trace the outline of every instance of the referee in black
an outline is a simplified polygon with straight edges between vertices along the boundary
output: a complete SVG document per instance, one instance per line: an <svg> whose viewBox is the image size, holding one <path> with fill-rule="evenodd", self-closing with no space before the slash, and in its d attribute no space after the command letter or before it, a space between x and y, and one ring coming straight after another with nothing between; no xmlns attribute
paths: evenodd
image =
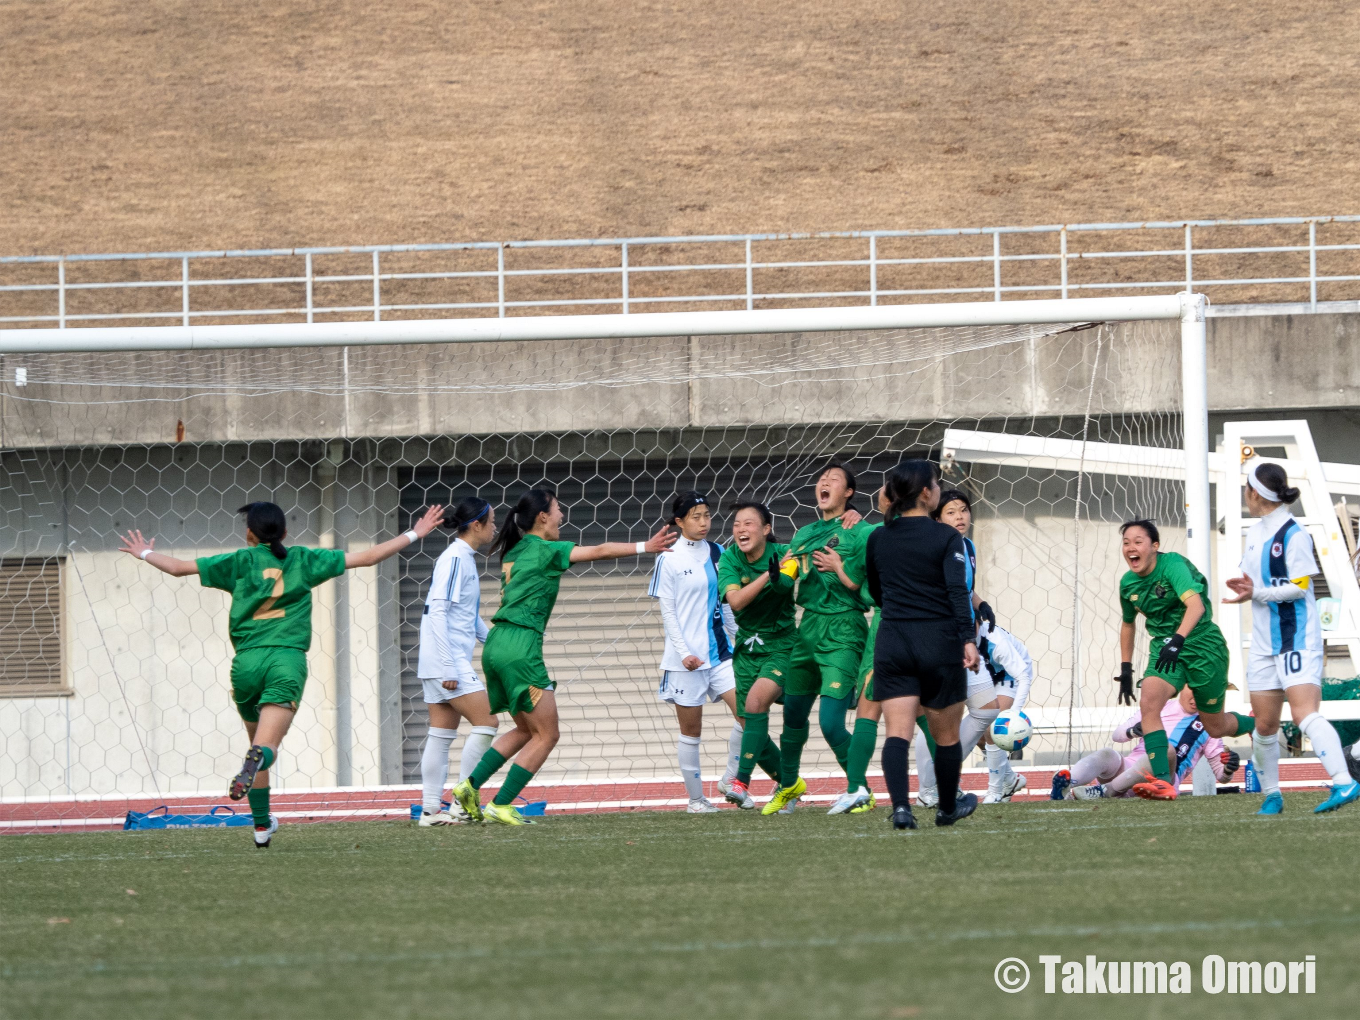
<svg viewBox="0 0 1360 1020"><path fill-rule="evenodd" d="M970 596L966 581L966 552L960 532L929 517L940 500L939 466L926 460L905 460L888 475L885 486L890 503L885 524L868 538L866 560L868 589L882 611L874 656L874 694L882 704L887 731L881 761L893 806L892 822L895 829L916 829L909 801L908 753L917 715L923 708L936 744L935 764L939 795L935 824L946 827L975 812L977 795L957 792L963 763L958 731L966 698L966 671L979 663Z"/></svg>

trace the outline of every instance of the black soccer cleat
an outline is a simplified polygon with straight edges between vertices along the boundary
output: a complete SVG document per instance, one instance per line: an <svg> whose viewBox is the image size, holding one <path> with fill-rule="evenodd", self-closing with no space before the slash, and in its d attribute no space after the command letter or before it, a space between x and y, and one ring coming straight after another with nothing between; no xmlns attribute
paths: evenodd
<svg viewBox="0 0 1360 1020"><path fill-rule="evenodd" d="M258 745L253 745L246 754L241 770L231 782L228 793L229 798L234 801L240 801L252 787L263 762L263 749Z"/></svg>
<svg viewBox="0 0 1360 1020"><path fill-rule="evenodd" d="M1347 765L1348 771L1352 779L1357 782L1360 782L1360 762L1354 755L1354 744L1349 744L1344 746L1343 751L1343 757Z"/></svg>
<svg viewBox="0 0 1360 1020"><path fill-rule="evenodd" d="M940 827L951 826L956 822L973 814L979 804L976 794L959 792L956 798L956 807L952 813L946 813L942 810L937 808L936 819L936 825Z"/></svg>
<svg viewBox="0 0 1360 1020"><path fill-rule="evenodd" d="M894 807L891 818L893 830L914 830L918 828L917 822L909 805L904 804Z"/></svg>

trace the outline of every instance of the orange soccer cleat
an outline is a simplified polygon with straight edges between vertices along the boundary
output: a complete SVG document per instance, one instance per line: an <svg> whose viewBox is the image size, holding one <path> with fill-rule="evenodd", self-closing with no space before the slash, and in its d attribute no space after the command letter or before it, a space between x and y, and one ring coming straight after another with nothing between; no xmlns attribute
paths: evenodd
<svg viewBox="0 0 1360 1020"><path fill-rule="evenodd" d="M1148 781L1134 785L1132 790L1139 798L1154 800L1176 800L1178 795L1178 786L1161 779L1148 776Z"/></svg>

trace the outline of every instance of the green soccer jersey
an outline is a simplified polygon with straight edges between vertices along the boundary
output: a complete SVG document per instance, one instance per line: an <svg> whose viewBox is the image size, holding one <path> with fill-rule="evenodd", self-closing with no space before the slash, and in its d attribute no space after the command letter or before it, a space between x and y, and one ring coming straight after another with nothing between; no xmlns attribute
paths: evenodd
<svg viewBox="0 0 1360 1020"><path fill-rule="evenodd" d="M843 558L846 575L863 589L865 579L865 550L870 527L862 521L849 529L843 528L841 518L819 520L796 531L790 546L791 553L798 559L799 581L796 602L807 611L825 614L864 612L860 591L846 588L835 573L819 571L812 560L813 552L827 548L834 540L835 550Z"/></svg>
<svg viewBox="0 0 1360 1020"><path fill-rule="evenodd" d="M493 623L507 623L543 632L555 605L559 590L561 575L571 566L570 555L575 543L561 541L549 542L534 534L528 534L502 558L502 603L493 617Z"/></svg>
<svg viewBox="0 0 1360 1020"><path fill-rule="evenodd" d="M862 583L859 592L862 609L872 610L873 616L871 626L876 627L880 612L880 607L873 599L867 583ZM864 545L867 553L867 542L869 533L884 526L884 522L878 522L867 526L867 530L864 536ZM869 652L872 652L872 643L869 643Z"/></svg>
<svg viewBox="0 0 1360 1020"><path fill-rule="evenodd" d="M255 545L226 554L200 558L196 561L202 586L230 592L232 596L229 633L235 651L265 647L284 647L308 650L312 641L311 589L345 572L344 550L289 547L281 563L265 545Z"/></svg>
<svg viewBox="0 0 1360 1020"><path fill-rule="evenodd" d="M738 648L745 646L754 651L756 645L793 629L795 615L792 580L782 573L778 581L765 586L745 609L733 613L739 628L736 640ZM789 545L767 542L764 554L757 562L751 563L735 543L730 544L721 555L717 568L719 593L724 600L732 589L744 587L761 574L768 571L771 563L781 561L789 550Z"/></svg>
<svg viewBox="0 0 1360 1020"><path fill-rule="evenodd" d="M1179 553L1163 552L1158 554L1155 566L1145 577L1130 571L1126 572L1120 583L1120 597L1123 622L1132 624L1139 613L1144 616L1148 633L1152 638L1165 638L1175 633L1185 615L1185 599L1192 594L1198 594L1204 606L1204 613L1187 639L1188 644L1216 629L1212 621L1212 605L1207 596L1207 581L1197 568Z"/></svg>

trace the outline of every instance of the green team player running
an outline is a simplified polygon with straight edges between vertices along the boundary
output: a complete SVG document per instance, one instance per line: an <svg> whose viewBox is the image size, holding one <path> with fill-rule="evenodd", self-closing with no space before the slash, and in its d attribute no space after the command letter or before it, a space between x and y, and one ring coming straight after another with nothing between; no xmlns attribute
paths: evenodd
<svg viewBox="0 0 1360 1020"><path fill-rule="evenodd" d="M1250 734L1255 726L1252 717L1224 711L1228 677L1228 647L1212 616L1205 577L1184 557L1174 552L1160 553L1158 528L1151 521L1139 519L1121 525L1123 555L1129 568L1119 584L1123 623L1120 632L1120 703L1133 703L1132 659L1137 615L1143 614L1150 640L1149 660L1140 691L1141 734L1143 738L1152 773L1147 782L1135 785L1132 792L1147 799L1174 800L1178 793L1161 716L1162 708L1186 686L1191 689L1207 734L1215 738Z"/></svg>
<svg viewBox="0 0 1360 1020"><path fill-rule="evenodd" d="M807 789L799 774L801 754L808 736L808 722L814 701L820 694L819 727L843 771L847 766L851 736L845 725L845 716L856 685L868 627L860 591L865 579L865 545L870 529L848 505L855 492L855 477L848 467L833 460L817 474L814 489L820 519L796 531L788 550L798 577L796 602L803 610L785 684L784 727L781 737L781 787L763 813L775 813Z"/></svg>
<svg viewBox="0 0 1360 1020"><path fill-rule="evenodd" d="M749 791L749 781L757 764L780 786L780 751L769 735L769 712L786 679L796 635L793 578L779 569L789 546L774 542L772 514L764 504L748 500L733 507L733 542L724 551L718 563L718 591L732 609L738 626L733 662L737 707L744 721L738 774L724 795L741 809L753 809L756 805Z"/></svg>
<svg viewBox="0 0 1360 1020"><path fill-rule="evenodd" d="M497 738L473 771L451 791L471 818L515 825L528 824L512 803L546 761L559 739L558 713L555 701L555 683L549 676L543 656L543 635L558 595L561 575L575 563L660 553L675 543L677 535L667 523L646 542L609 542L587 547L558 539L565 515L553 492L538 487L525 493L505 520L492 548L501 556L502 601L484 645L482 665L492 713L511 712L516 727ZM491 804L482 809L478 790L514 756L515 761Z"/></svg>
<svg viewBox="0 0 1360 1020"><path fill-rule="evenodd" d="M282 508L271 502L251 502L237 512L246 515L246 549L187 561L154 551L155 539L146 540L140 531L129 531L119 548L173 577L199 575L201 585L231 593L229 635L235 652L231 667L232 695L251 742L241 770L231 782L228 793L232 801L247 797L253 815L255 846L266 849L279 825L269 808L269 770L299 708L308 674L306 656L312 640L312 589L350 569L376 565L429 534L442 521L442 506L432 506L405 534L361 552L282 545L287 535L287 520Z"/></svg>

